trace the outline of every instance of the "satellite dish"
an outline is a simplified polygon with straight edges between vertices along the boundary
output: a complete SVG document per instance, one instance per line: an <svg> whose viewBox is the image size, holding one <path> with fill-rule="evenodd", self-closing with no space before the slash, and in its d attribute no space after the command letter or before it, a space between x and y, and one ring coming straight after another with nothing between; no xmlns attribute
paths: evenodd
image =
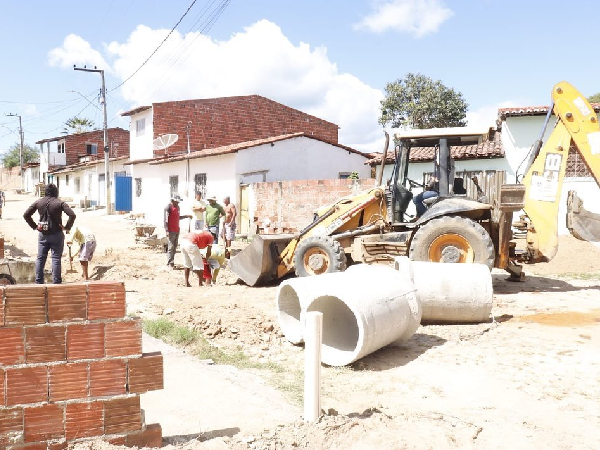
<svg viewBox="0 0 600 450"><path fill-rule="evenodd" d="M178 134L164 134L153 140L153 150L162 150L166 149L176 143L178 139Z"/></svg>

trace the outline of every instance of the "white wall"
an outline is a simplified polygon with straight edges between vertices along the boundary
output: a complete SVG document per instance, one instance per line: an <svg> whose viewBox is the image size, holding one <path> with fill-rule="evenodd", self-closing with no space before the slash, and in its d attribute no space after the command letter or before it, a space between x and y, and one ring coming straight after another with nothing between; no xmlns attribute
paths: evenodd
<svg viewBox="0 0 600 450"><path fill-rule="evenodd" d="M230 196L232 203L237 205L239 194L239 185L236 181L235 172L235 154L216 156L189 160L189 184L185 184L186 161L179 161L170 163L153 165L146 163L129 165L133 178L133 187L134 191L133 202L133 213L144 213L148 222L162 227L164 207L170 202L170 193L169 176L178 176L179 194L184 200L180 206L182 214L191 214L191 205L194 194L194 174L199 173L207 173L207 195L215 195L220 204L225 196ZM135 197L135 178L142 178L142 193L140 197Z"/></svg>
<svg viewBox="0 0 600 450"><path fill-rule="evenodd" d="M135 160L151 158L153 157L153 110L151 108L130 116L130 159ZM136 120L145 119L145 130L143 136L136 136Z"/></svg>
<svg viewBox="0 0 600 450"><path fill-rule="evenodd" d="M370 166L364 164L366 158L330 144L303 136L263 145L243 150L237 153L236 174L240 183L283 181L310 179L338 179L341 172L358 172L361 178L370 178ZM265 179L260 175L243 175L251 172L262 171L267 170Z"/></svg>

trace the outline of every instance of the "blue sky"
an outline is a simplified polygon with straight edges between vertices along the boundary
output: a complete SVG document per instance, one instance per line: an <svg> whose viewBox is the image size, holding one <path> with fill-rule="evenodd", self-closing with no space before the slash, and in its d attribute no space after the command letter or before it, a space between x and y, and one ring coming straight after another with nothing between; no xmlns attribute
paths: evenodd
<svg viewBox="0 0 600 450"><path fill-rule="evenodd" d="M551 88L557 81L568 80L587 96L600 92L597 27L600 5L596 1L432 0L331 0L327 1L251 0L197 0L174 33L140 71L116 90L150 55L194 0L94 1L3 1L0 19L2 68L0 72L0 153L18 141L18 118L4 116L9 113L21 114L26 143L60 135L65 120L78 114L103 124L97 96L100 85L100 75L73 71L73 63L106 69L109 126L129 127L128 121L119 116L120 112L156 101L259 94L341 125L340 142L363 150L381 151L382 129L377 123L378 107L386 83L403 77L407 72L419 72L461 92L469 105L469 125L492 125L499 107L548 104ZM226 3L221 15L212 23L207 17Z"/></svg>

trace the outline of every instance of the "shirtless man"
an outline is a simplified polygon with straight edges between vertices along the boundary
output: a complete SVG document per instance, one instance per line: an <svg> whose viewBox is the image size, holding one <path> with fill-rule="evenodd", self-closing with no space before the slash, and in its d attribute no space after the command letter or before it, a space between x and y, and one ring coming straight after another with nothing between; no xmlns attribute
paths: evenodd
<svg viewBox="0 0 600 450"><path fill-rule="evenodd" d="M224 225L225 250L226 257L229 257L229 249L231 245L231 241L235 238L236 224L235 219L236 221L237 211L235 205L231 204L229 195L223 200L225 206L224 208L225 212Z"/></svg>

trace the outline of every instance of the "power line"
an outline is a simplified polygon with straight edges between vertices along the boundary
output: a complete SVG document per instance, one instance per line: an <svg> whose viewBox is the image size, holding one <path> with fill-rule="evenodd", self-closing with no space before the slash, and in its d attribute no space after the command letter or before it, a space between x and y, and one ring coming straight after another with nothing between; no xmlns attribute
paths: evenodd
<svg viewBox="0 0 600 450"><path fill-rule="evenodd" d="M197 0L193 0L185 12L163 40L158 46L138 68L132 74L116 87L110 90L110 92L114 91L120 87L128 81L135 75L139 72L139 71L152 57L161 47L171 35L177 27L189 12Z"/></svg>

